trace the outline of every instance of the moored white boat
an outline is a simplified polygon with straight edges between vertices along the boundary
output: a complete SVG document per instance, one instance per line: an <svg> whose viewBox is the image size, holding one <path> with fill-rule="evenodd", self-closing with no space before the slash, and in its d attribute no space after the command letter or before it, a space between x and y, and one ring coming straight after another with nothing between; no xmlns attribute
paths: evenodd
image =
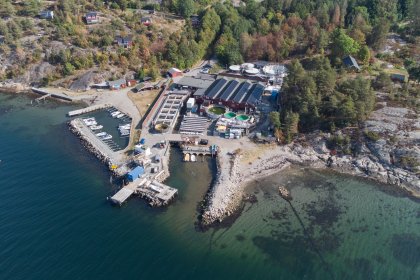
<svg viewBox="0 0 420 280"><path fill-rule="evenodd" d="M101 125L94 125L90 126L90 129L93 130L99 130L103 128L103 126Z"/></svg>
<svg viewBox="0 0 420 280"><path fill-rule="evenodd" d="M108 140L112 139L112 135L108 134L104 135L106 136L100 137L102 141L103 140Z"/></svg>
<svg viewBox="0 0 420 280"><path fill-rule="evenodd" d="M96 121L92 121L90 122L86 122L85 124L90 127L91 126L96 126L97 124L97 122Z"/></svg>
<svg viewBox="0 0 420 280"><path fill-rule="evenodd" d="M103 137L107 135L107 133L105 132L99 132L101 133L97 133L96 136L99 137Z"/></svg>
<svg viewBox="0 0 420 280"><path fill-rule="evenodd" d="M121 114L121 112L119 111L114 111L116 112L112 112L111 115L114 119L117 115Z"/></svg>
<svg viewBox="0 0 420 280"><path fill-rule="evenodd" d="M130 130L131 128L131 124L127 124L123 125L119 125L119 130Z"/></svg>
<svg viewBox="0 0 420 280"><path fill-rule="evenodd" d="M128 136L130 133L130 131L128 130L120 130L121 137L122 136Z"/></svg>
<svg viewBox="0 0 420 280"><path fill-rule="evenodd" d="M120 119L126 116L124 115L126 114L121 113L117 115L116 118Z"/></svg>
<svg viewBox="0 0 420 280"><path fill-rule="evenodd" d="M190 158L191 162L196 162L197 161L196 156L197 155L192 154Z"/></svg>

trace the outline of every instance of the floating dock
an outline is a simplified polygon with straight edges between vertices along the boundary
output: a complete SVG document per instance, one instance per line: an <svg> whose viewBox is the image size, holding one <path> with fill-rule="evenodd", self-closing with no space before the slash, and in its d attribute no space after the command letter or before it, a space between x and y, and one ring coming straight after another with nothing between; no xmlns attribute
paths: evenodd
<svg viewBox="0 0 420 280"><path fill-rule="evenodd" d="M97 105L90 106L82 109L75 110L68 112L68 116L71 117L80 115L88 113L94 111L104 109L106 109L113 106L110 104L99 104Z"/></svg>

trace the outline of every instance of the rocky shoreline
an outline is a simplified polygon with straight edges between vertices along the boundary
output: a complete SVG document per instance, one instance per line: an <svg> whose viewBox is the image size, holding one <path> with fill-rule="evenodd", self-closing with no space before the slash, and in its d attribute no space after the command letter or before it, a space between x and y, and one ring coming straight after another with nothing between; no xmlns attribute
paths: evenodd
<svg viewBox="0 0 420 280"><path fill-rule="evenodd" d="M293 164L305 167L321 169L328 169L341 173L375 180L377 182L393 185L402 189L414 197L420 198L420 179L416 174L400 168L387 166L381 163L377 160L372 160L371 154L367 153L362 156L354 158L350 156L331 156L323 143L321 148L312 146L308 146L294 143L286 146L273 146L261 153L255 161L251 161L243 160L244 156L239 152L228 155L220 151L217 161L217 174L213 184L205 198L203 210L200 219L200 227L207 228L222 222L231 215L236 213L242 202L246 185L252 181L261 178L280 172Z"/></svg>

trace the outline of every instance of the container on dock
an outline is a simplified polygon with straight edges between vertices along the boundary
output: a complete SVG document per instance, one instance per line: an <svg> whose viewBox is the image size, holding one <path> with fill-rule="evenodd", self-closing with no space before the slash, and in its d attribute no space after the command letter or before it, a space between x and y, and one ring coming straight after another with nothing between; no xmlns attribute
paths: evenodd
<svg viewBox="0 0 420 280"><path fill-rule="evenodd" d="M127 174L126 176L129 181L132 182L140 177L144 174L144 168L140 166L137 166L128 173Z"/></svg>

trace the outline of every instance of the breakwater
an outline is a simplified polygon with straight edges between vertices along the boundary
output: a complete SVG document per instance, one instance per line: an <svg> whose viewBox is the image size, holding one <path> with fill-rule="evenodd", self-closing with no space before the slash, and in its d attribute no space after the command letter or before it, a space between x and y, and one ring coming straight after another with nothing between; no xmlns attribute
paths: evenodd
<svg viewBox="0 0 420 280"><path fill-rule="evenodd" d="M92 154L103 163L107 165L107 166L114 176L121 176L126 173L117 168L114 168L120 164L120 162L116 161L115 156L111 155L116 153L112 151L105 145L100 145L99 139L95 139L98 141L92 141L93 134L87 129L80 119L75 119L68 122L68 126L71 132L79 138L82 146ZM89 132L92 135L88 135Z"/></svg>

